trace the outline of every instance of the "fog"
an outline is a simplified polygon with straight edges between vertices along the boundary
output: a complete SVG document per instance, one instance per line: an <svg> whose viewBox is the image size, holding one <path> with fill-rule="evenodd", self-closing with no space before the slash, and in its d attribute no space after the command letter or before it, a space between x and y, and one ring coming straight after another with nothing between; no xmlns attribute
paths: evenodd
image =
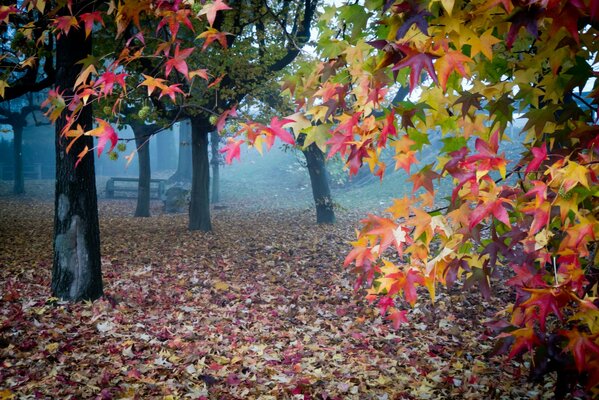
<svg viewBox="0 0 599 400"><path fill-rule="evenodd" d="M225 165L221 154L219 154L220 198L219 204L226 206L240 205L262 208L297 208L309 210L314 207L311 185L304 156L298 149L275 144L270 151L264 150L262 155L254 148L241 147L241 160L236 160L230 165ZM391 154L383 153L382 157L389 164L383 182L370 173L367 166L362 167L357 176L350 178L341 161L335 157L328 161L327 166L333 201L339 209L351 209L380 210L390 205L393 198L411 194L411 183L404 171L393 171L394 161ZM36 126L32 124L23 130L23 156L26 195L53 199L53 181L55 172L54 129L51 125ZM148 141L150 152L152 179L164 179L167 188L174 185L189 188L191 176L188 167L186 177L176 173L185 162L191 163L191 150L189 135L190 123L184 121L154 135ZM115 148L112 154L103 154L99 157L95 153L98 196L100 200L106 199L106 183L110 177L125 177L136 178L139 172L138 161L132 129L126 127L118 131L120 148ZM14 172L13 137L11 126L3 125L0 129L0 196L11 195ZM442 136L431 133L429 137L431 145L417 155L421 166L434 162L438 151L444 144ZM439 183L438 200L448 196L453 188L450 181ZM517 159L522 148L518 145L506 149L510 159ZM517 137L519 129L514 128L511 133L516 144L522 140ZM135 198L135 191L127 195ZM226 138L220 138L220 147Z"/></svg>

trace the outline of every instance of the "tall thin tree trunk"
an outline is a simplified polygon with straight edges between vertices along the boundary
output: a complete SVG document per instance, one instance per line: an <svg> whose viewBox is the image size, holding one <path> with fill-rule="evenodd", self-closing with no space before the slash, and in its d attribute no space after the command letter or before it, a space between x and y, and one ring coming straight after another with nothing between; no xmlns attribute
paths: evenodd
<svg viewBox="0 0 599 400"><path fill-rule="evenodd" d="M174 132L171 128L160 132L156 135L157 155L157 162L156 166L158 171L163 171L173 169L177 167L176 151L174 137Z"/></svg>
<svg viewBox="0 0 599 400"><path fill-rule="evenodd" d="M25 193L24 184L23 155L22 156L23 135L23 125L17 122L12 125L14 136L13 140L14 152L14 180L13 193L17 195Z"/></svg>
<svg viewBox="0 0 599 400"><path fill-rule="evenodd" d="M180 182L189 182L192 178L192 151L191 149L192 145L191 124L189 120L185 120L180 122L179 123L179 153L177 170L174 175L169 178L169 181Z"/></svg>
<svg viewBox="0 0 599 400"><path fill-rule="evenodd" d="M54 237L54 256L52 276L52 292L54 296L62 299L75 301L96 299L103 294L100 253L100 243L94 161L93 155L88 153L75 168L76 157L86 147L93 148L93 139L90 135L79 138L67 154L67 140L60 133L66 122L64 113L56 124L56 175ZM56 86L66 91L65 96L72 95L71 89L81 68L77 62L91 54L91 36L86 39L84 29L70 29L69 34L62 34L56 44L56 65L57 69ZM86 131L92 128L92 116L91 109L88 105L81 112L74 126L81 125ZM77 15L81 13L84 2L75 0L72 5L73 14Z"/></svg>
<svg viewBox="0 0 599 400"><path fill-rule="evenodd" d="M333 203L328 180L328 173L326 169L324 153L318 147L314 142L303 151L305 156L311 182L313 197L315 202L318 224L331 224L335 222L335 217Z"/></svg>
<svg viewBox="0 0 599 400"><path fill-rule="evenodd" d="M200 116L196 116L192 118L192 162L193 168L191 198L189 212L189 230L193 231L197 230L207 232L212 230L210 217L209 186L210 182L208 148L208 133L214 128L207 119Z"/></svg>
<svg viewBox="0 0 599 400"><path fill-rule="evenodd" d="M139 124L135 124L132 128L133 128L138 155L139 174L138 179L138 192L136 209L134 216L137 217L150 217L150 186L151 174L150 151L150 144L148 135L151 131L151 127Z"/></svg>
<svg viewBox="0 0 599 400"><path fill-rule="evenodd" d="M211 150L212 181L211 202L214 204L220 202L220 157L219 148L220 136L216 130L211 132L210 140Z"/></svg>

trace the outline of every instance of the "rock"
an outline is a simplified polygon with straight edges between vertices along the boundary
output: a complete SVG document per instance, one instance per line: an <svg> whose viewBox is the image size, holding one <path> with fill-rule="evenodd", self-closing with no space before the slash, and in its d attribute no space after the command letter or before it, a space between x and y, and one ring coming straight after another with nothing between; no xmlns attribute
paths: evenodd
<svg viewBox="0 0 599 400"><path fill-rule="evenodd" d="M190 190L179 186L173 186L166 190L164 197L164 201L163 210L166 213L181 213L186 212L188 207L189 201Z"/></svg>

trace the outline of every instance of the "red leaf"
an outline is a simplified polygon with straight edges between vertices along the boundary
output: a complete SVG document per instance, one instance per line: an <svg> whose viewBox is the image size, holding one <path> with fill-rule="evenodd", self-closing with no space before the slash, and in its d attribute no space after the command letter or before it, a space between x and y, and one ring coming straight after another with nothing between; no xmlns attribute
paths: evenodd
<svg viewBox="0 0 599 400"><path fill-rule="evenodd" d="M574 330L568 331L563 330L559 332L568 338L568 342L566 349L570 350L574 357L577 369L579 373L586 369L586 354L598 354L599 352L598 335L589 335L580 331L576 328L572 329Z"/></svg>
<svg viewBox="0 0 599 400"><path fill-rule="evenodd" d="M536 171L542 163L543 161L547 159L547 148L545 143L542 143L541 146L531 148L533 156L533 160L529 163L525 170L525 174Z"/></svg>
<svg viewBox="0 0 599 400"><path fill-rule="evenodd" d="M95 12L85 13L80 15L79 17L82 22L83 20L85 32L87 38L92 31L94 22L98 22L104 26L104 22L100 11L93 11Z"/></svg>
<svg viewBox="0 0 599 400"><path fill-rule="evenodd" d="M291 145L295 144L294 138L287 130L283 128L283 126L295 122L294 120L288 119L282 119L280 120L276 117L272 117L269 127L266 128L266 131L272 135L278 137L282 141Z"/></svg>
<svg viewBox="0 0 599 400"><path fill-rule="evenodd" d="M416 50L412 49L407 46L402 46L402 50L408 54L407 57L395 65L392 69L393 71L397 71L405 67L411 67L410 76L410 92L417 86L420 80L422 69L425 69L436 84L440 84L439 83L432 61L432 60L437 57L429 53L421 53Z"/></svg>
<svg viewBox="0 0 599 400"><path fill-rule="evenodd" d="M183 95L185 94L180 88L181 84L172 84L174 85L167 86L163 88L159 96L159 99L165 95L169 96L169 97L174 104L176 100L175 96L177 92Z"/></svg>
<svg viewBox="0 0 599 400"><path fill-rule="evenodd" d="M390 314L387 318L392 321L392 325L394 329L399 329L400 325L403 324L408 323L408 319L406 318L407 310L399 310Z"/></svg>
<svg viewBox="0 0 599 400"><path fill-rule="evenodd" d="M236 141L232 138L227 138L227 144L219 151L222 153L226 153L225 160L227 164L231 164L234 158L240 159L240 145L245 142L241 139Z"/></svg>
<svg viewBox="0 0 599 400"><path fill-rule="evenodd" d="M190 56L194 49L193 47L182 50L180 50L179 44L176 45L174 57L168 60L165 65L165 75L168 79L168 77L173 68L180 72L185 78L189 80L188 67L185 59Z"/></svg>
<svg viewBox="0 0 599 400"><path fill-rule="evenodd" d="M230 10L232 8L227 5L221 0L216 0L211 3L205 4L202 8L198 15L198 16L202 15L206 15L206 17L209 23L210 27L212 27L218 11L226 10Z"/></svg>
<svg viewBox="0 0 599 400"><path fill-rule="evenodd" d="M224 127L226 120L226 118L230 116L233 117L237 117L236 109L236 105L230 109L225 111L219 116L215 125L217 132L221 132Z"/></svg>
<svg viewBox="0 0 599 400"><path fill-rule="evenodd" d="M113 150L116 145L118 140L118 136L115 131L113 127L107 122L99 118L96 118L96 123L98 123L98 127L93 129L85 134L98 137L98 143L97 147L98 151L98 156L100 156L103 151L106 144L109 139L111 143L111 146L109 152Z"/></svg>

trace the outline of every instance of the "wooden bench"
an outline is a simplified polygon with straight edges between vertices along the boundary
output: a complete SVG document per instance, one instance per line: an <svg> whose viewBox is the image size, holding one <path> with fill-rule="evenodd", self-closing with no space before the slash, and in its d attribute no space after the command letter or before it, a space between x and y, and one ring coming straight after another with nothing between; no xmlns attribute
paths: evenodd
<svg viewBox="0 0 599 400"><path fill-rule="evenodd" d="M126 193L133 193L137 194L138 190L138 184L139 180L138 178L120 177L111 177L106 184L106 198L128 197ZM153 198L160 199L164 198L165 190L165 179L150 179L150 197Z"/></svg>

